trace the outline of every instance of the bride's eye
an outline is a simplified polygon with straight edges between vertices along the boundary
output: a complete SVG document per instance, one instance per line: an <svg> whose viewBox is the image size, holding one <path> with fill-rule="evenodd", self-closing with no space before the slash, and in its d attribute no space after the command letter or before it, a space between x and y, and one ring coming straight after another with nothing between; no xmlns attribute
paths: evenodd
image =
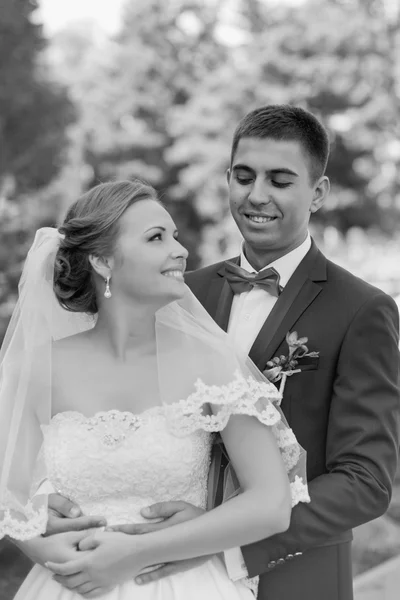
<svg viewBox="0 0 400 600"><path fill-rule="evenodd" d="M162 239L162 233L159 232L159 233L154 234L149 240L149 241L153 241L157 240L161 241Z"/></svg>

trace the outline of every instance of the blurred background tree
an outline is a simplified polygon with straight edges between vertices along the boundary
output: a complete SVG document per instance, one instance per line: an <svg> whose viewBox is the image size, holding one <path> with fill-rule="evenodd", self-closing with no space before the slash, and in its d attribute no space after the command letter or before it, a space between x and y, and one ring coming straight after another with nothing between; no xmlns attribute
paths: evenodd
<svg viewBox="0 0 400 600"><path fill-rule="evenodd" d="M57 81L48 68L44 56L46 43L41 26L32 22L32 15L38 5L32 0L2 0L0 8L0 340L4 332L15 297L16 286L20 275L22 261L27 251L27 243L36 227L54 219L58 209L52 205L55 196L47 189L59 172L65 156L64 151L67 144L66 127L74 115L73 105L69 101L65 90Z"/></svg>
<svg viewBox="0 0 400 600"><path fill-rule="evenodd" d="M238 31L238 39L231 49L230 59L218 73L210 73L203 83L201 94L195 95L180 114L180 137L175 147L175 157L191 156L190 164L181 174L181 180L199 200L203 210L209 208L220 228L211 227L208 249L212 240L222 251L226 246L227 229L231 230L224 183L221 175L228 165L228 150L234 125L247 110L267 103L292 103L308 108L326 124L331 134L332 148L328 171L332 184L332 192L325 209L315 214L314 225L333 227L344 235L351 227L372 228L389 236L395 234L399 221L399 176L400 146L398 141L399 99L398 58L390 35L383 2L373 2L374 10L363 2L310 1L295 9L284 6L272 8L261 0L242 0L236 4L237 10L230 15L231 27Z"/></svg>
<svg viewBox="0 0 400 600"><path fill-rule="evenodd" d="M225 175L229 162L230 141L236 123L250 109L266 103L295 103L309 109L322 119L331 133L332 152L328 170L332 183L332 193L325 209L314 217L314 233L321 243L338 245L342 236L354 228L374 232L375 237L390 239L396 232L400 214L399 179L400 144L398 140L399 100L398 20L388 13L385 1L327 0L305 2L296 8L260 0L193 1L179 0L167 4L159 0L126 2L120 33L110 40L90 38L86 27L65 30L53 39L50 49L54 62L72 93L79 113L75 139L75 156L80 164L70 175L85 188L105 179L141 176L156 186L177 222L190 253L189 269L236 251L238 235L228 214Z"/></svg>

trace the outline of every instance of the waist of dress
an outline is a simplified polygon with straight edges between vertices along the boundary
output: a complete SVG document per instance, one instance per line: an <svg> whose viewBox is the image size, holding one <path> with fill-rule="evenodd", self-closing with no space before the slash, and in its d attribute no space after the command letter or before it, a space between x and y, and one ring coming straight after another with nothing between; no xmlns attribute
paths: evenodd
<svg viewBox="0 0 400 600"><path fill-rule="evenodd" d="M151 498L136 499L136 498L129 499L125 498L114 498L101 501L88 501L79 503L82 513L87 516L96 516L105 518L108 526L120 524L134 524L148 522L150 521L142 516L140 511L154 503L156 501ZM163 519L151 519L151 522L161 521Z"/></svg>

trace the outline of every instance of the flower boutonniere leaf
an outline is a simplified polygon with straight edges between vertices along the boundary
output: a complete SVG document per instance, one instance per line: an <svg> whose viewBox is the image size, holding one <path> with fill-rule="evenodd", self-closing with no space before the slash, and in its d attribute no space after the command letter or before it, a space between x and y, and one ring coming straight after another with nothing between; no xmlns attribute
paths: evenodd
<svg viewBox="0 0 400 600"><path fill-rule="evenodd" d="M314 351L310 352L307 346L308 341L308 337L299 337L297 331L286 333L286 342L288 346L288 354L275 357L266 363L266 368L263 372L266 377L273 383L281 382L279 390L282 395L283 393L287 377L292 375L301 371L298 367L299 359L306 357L319 357L319 352Z"/></svg>

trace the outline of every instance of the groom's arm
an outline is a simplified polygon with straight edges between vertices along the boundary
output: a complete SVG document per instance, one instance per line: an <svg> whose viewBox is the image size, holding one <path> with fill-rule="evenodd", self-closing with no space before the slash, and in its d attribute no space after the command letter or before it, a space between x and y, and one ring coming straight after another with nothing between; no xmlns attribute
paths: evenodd
<svg viewBox="0 0 400 600"><path fill-rule="evenodd" d="M390 297L382 293L368 300L359 310L350 325L342 345L335 378L327 433L326 466L328 473L318 477L309 483L310 504L299 504L293 509L290 527L286 532L242 548L245 561L250 576L262 574L305 550L328 542L330 538L378 517L387 510L391 496L391 488L397 465L399 441L399 411L400 403L399 380L399 354L398 345L399 317L397 307Z"/></svg>

